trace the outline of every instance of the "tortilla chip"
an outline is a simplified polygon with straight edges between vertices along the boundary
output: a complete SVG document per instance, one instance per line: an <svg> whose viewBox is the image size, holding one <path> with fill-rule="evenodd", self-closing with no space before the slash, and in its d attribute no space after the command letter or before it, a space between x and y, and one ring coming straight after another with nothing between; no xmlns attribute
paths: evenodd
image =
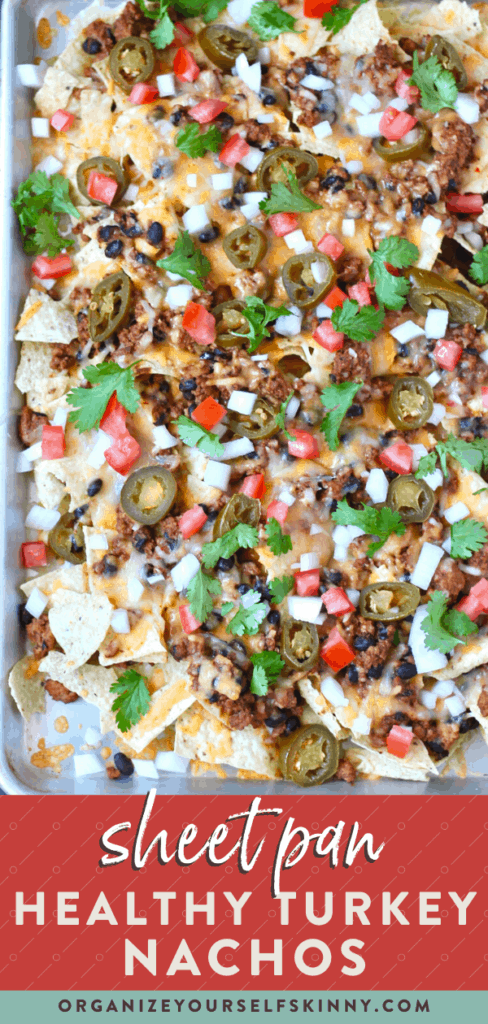
<svg viewBox="0 0 488 1024"><path fill-rule="evenodd" d="M264 743L268 735L266 728L258 729L249 726L242 730L230 730L217 719L209 716L202 707L191 708L177 719L175 729L175 753L181 756L211 764L224 764L240 769L251 770L268 778L280 778L281 774L278 767L278 751Z"/></svg>
<svg viewBox="0 0 488 1024"><path fill-rule="evenodd" d="M86 663L102 644L108 629L113 611L111 603L104 595L96 596L74 592L60 588L53 594L52 605L48 615L51 630L57 641L67 656L69 668L76 668Z"/></svg>
<svg viewBox="0 0 488 1024"><path fill-rule="evenodd" d="M405 757L398 758L384 750L379 750L370 746L368 742L355 739L351 750L357 770L362 774L409 781L428 781L430 776L439 774L422 741L415 737Z"/></svg>
<svg viewBox="0 0 488 1024"><path fill-rule="evenodd" d="M153 683L155 678L159 677L158 682L163 679L163 685L152 694L150 709L130 731L122 734L117 728L116 731L138 754L157 736L168 726L176 720L195 702L195 696L191 691L187 673L188 661L177 662L170 656L165 665L157 664L151 674L145 673L148 682Z"/></svg>
<svg viewBox="0 0 488 1024"><path fill-rule="evenodd" d="M127 661L142 660L152 663L161 663L166 661L167 655L167 650L163 640L165 622L153 612L145 611L141 618L137 618L131 626L130 632L126 634L115 634L110 627L104 639L99 646L99 657L101 665L111 665ZM110 646L116 640L119 648L114 655L109 654Z"/></svg>
<svg viewBox="0 0 488 1024"><path fill-rule="evenodd" d="M344 738L349 734L343 728L335 716L334 712L329 703L322 694L319 688L314 686L311 680L306 678L298 681L298 688L302 696L322 724L328 728L332 734L340 739Z"/></svg>
<svg viewBox="0 0 488 1024"><path fill-rule="evenodd" d="M45 709L45 693L41 683L43 676L39 671L32 674L33 661L31 655L25 657L15 664L9 675L8 684L14 700L24 720L28 722L32 715L36 713L43 713Z"/></svg>
<svg viewBox="0 0 488 1024"><path fill-rule="evenodd" d="M56 459L37 462L34 468L34 475L40 503L46 508L55 510L66 493L70 496L69 511L74 511L86 498L88 482L94 478L94 471L81 456L77 455Z"/></svg>
<svg viewBox="0 0 488 1024"><path fill-rule="evenodd" d="M297 4L294 12L287 4L287 8L296 18L293 32L282 32L277 38L270 40L267 44L270 50L271 61L286 67L300 57L313 57L327 42L330 38L330 31L323 26L320 18L309 18L303 17L303 5Z"/></svg>
<svg viewBox="0 0 488 1024"><path fill-rule="evenodd" d="M85 159L92 155L111 155L111 132L117 116L112 110L114 97L95 88L85 88L81 93L80 100L79 121L70 129L69 140L70 144L80 149ZM97 61L95 65L97 75L103 80L105 70L109 59L102 61ZM78 193L80 201L79 205L90 204L90 200ZM83 214L87 213L84 208Z"/></svg>
<svg viewBox="0 0 488 1024"><path fill-rule="evenodd" d="M67 344L77 336L77 327L75 319L71 311L61 302L56 302L46 293L31 289L27 297L15 336L17 340L37 342L44 342L50 344ZM35 312L29 316L29 308L35 306Z"/></svg>
<svg viewBox="0 0 488 1024"><path fill-rule="evenodd" d="M97 706L101 712L110 713L115 696L110 693L110 688L117 678L115 670L95 665L83 665L74 670L65 655L53 650L41 663L41 667L44 677L53 678L75 692L89 703Z"/></svg>
<svg viewBox="0 0 488 1024"><path fill-rule="evenodd" d="M377 44L380 40L386 43L395 43L379 13L376 0L368 0L368 2L360 6L354 13L348 24L328 41L342 54L349 54L360 56L373 52Z"/></svg>
<svg viewBox="0 0 488 1024"><path fill-rule="evenodd" d="M84 564L80 565L76 565L64 562L61 566L53 571L40 575L21 584L20 588L27 599L35 588L46 596L50 597L60 588L79 593L85 593L88 589L86 568Z"/></svg>
<svg viewBox="0 0 488 1024"><path fill-rule="evenodd" d="M66 109L74 89L86 83L86 79L73 75L59 58L52 67L48 67L42 86L35 95L34 100L41 116L49 118L59 109Z"/></svg>
<svg viewBox="0 0 488 1024"><path fill-rule="evenodd" d="M441 0L440 4L432 2L428 7L423 3L399 4L388 7L382 7L380 13L382 22L388 26L392 33L419 39L426 35L440 34L446 38L452 36L456 43L474 38L481 32L482 28L479 12L472 6L458 0Z"/></svg>
<svg viewBox="0 0 488 1024"><path fill-rule="evenodd" d="M455 679L469 672L473 669L481 665L488 663L488 627L484 626L476 635L467 638L466 643L457 645L445 668L432 673L436 679Z"/></svg>
<svg viewBox="0 0 488 1024"><path fill-rule="evenodd" d="M478 703L480 697L483 690L487 692L487 671L485 667L470 673L465 680L466 686L463 690L463 696L465 700L468 711L479 723L485 740L488 744L488 716L483 715ZM459 681L460 685L463 683Z"/></svg>
<svg viewBox="0 0 488 1024"><path fill-rule="evenodd" d="M22 344L19 364L17 368L15 380L15 385L22 393L26 393L37 385L41 381L45 381L54 375L50 367L50 363L52 356L52 352L51 347L47 344L37 344L33 342L25 342Z"/></svg>

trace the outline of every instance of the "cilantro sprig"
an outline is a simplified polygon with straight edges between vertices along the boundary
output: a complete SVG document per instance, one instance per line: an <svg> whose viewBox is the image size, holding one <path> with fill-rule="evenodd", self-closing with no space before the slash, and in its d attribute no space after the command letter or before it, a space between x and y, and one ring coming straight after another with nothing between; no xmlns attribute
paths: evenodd
<svg viewBox="0 0 488 1024"><path fill-rule="evenodd" d="M12 201L12 206L18 218L20 230L24 240L24 251L35 254L46 252L49 258L53 258L66 247L73 245L72 241L59 235L59 219L55 214L69 214L79 219L80 214L69 198L69 180L60 174L53 174L50 178L44 171L34 171L26 180L19 185L16 196Z"/></svg>
<svg viewBox="0 0 488 1024"><path fill-rule="evenodd" d="M259 208L268 216L284 212L310 212L323 208L302 192L295 174L282 163L282 169L288 181L288 185L283 182L272 182L270 197L259 202Z"/></svg>
<svg viewBox="0 0 488 1024"><path fill-rule="evenodd" d="M245 607L241 604L237 612L229 622L226 628L226 632L238 636L257 634L259 627L264 620L267 614L267 606L261 599L258 592L249 595L249 599L250 603Z"/></svg>
<svg viewBox="0 0 488 1024"><path fill-rule="evenodd" d="M382 240L376 251L368 250L372 260L369 270L370 279L375 285L376 295L380 303L390 309L398 310L402 308L410 287L409 281L401 275L396 276L390 272L385 264L388 263L395 268L406 268L419 258L419 251L416 245L403 238L392 236Z"/></svg>
<svg viewBox="0 0 488 1024"><path fill-rule="evenodd" d="M112 710L116 715L116 723L121 732L128 732L132 726L136 724L149 710L151 699L143 676L134 669L128 669L111 685L110 692L118 694L112 705Z"/></svg>
<svg viewBox="0 0 488 1024"><path fill-rule="evenodd" d="M359 0L359 2L349 8L342 8L338 5L334 5L329 11L325 13L322 19L322 25L329 30L335 35L349 23L353 15L366 0Z"/></svg>
<svg viewBox="0 0 488 1024"><path fill-rule="evenodd" d="M163 49L173 41L174 35L174 25L168 13L169 7L172 6L170 0L159 0L156 4L151 7L146 6L145 0L137 0L139 7L146 16L158 22L149 36L150 40L157 49Z"/></svg>
<svg viewBox="0 0 488 1024"><path fill-rule="evenodd" d="M132 367L136 365L137 361L124 368L120 367L116 362L110 362L84 368L82 372L84 377L93 386L90 388L78 387L70 391L66 396L67 402L74 407L69 415L69 419L77 428L80 433L99 426L111 397L115 392L119 401L129 413L133 413L137 410L140 400L140 396L134 382Z"/></svg>
<svg viewBox="0 0 488 1024"><path fill-rule="evenodd" d="M213 606L212 595L219 595L222 591L222 587L220 581L215 578L208 576L200 568L187 587L187 594L189 601L190 612L201 622L204 623L211 613Z"/></svg>
<svg viewBox="0 0 488 1024"><path fill-rule="evenodd" d="M330 450L335 451L339 446L339 439L338 430L356 394L363 385L363 381L346 382L330 385L322 391L321 402L328 411L320 426L320 430L324 435Z"/></svg>
<svg viewBox="0 0 488 1024"><path fill-rule="evenodd" d="M202 549L202 560L206 568L213 568L221 557L225 558L229 558L240 548L250 548L255 546L258 542L258 532L256 528L244 523L238 523L235 527L223 534L223 536L214 541L203 544Z"/></svg>
<svg viewBox="0 0 488 1024"><path fill-rule="evenodd" d="M276 577L267 584L272 596L272 602L276 604L281 603L284 599L293 589L295 580L293 576L285 575L281 577Z"/></svg>
<svg viewBox="0 0 488 1024"><path fill-rule="evenodd" d="M392 533L401 536L406 532L406 527L397 511L393 511L387 506L380 509L369 506L363 505L363 509L355 509L350 507L346 500L341 500L332 514L332 518L337 524L357 526L366 533L380 538L369 546L366 553L368 557L372 557L383 545Z"/></svg>
<svg viewBox="0 0 488 1024"><path fill-rule="evenodd" d="M211 432L192 419L182 414L174 421L178 429L179 436L182 442L190 447L195 447L206 454L213 458L223 456L225 449L217 434Z"/></svg>
<svg viewBox="0 0 488 1024"><path fill-rule="evenodd" d="M188 231L184 230L178 234L173 251L170 255L156 262L157 266L185 278L196 288L205 290L205 279L211 269L210 261L194 243L190 236Z"/></svg>
<svg viewBox="0 0 488 1024"><path fill-rule="evenodd" d="M481 522L468 518L461 521L456 522L451 525L451 557L465 559L481 549L488 540L488 532Z"/></svg>
<svg viewBox="0 0 488 1024"><path fill-rule="evenodd" d="M438 443L430 453L420 459L419 466L416 475L417 479L421 479L435 470L438 458L444 476L448 476L447 456L449 456L457 461L464 468L478 473L483 469L488 468L488 439L482 438L477 438L469 442L450 433L444 441Z"/></svg>
<svg viewBox="0 0 488 1024"><path fill-rule="evenodd" d="M254 296L246 296L245 303L242 314L249 323L249 331L245 333L235 331L231 332L237 336L245 338L248 342L248 350L250 354L254 353L264 339L271 336L267 326L281 316L286 316L291 315L289 310L285 306L275 307L267 304L260 297Z"/></svg>
<svg viewBox="0 0 488 1024"><path fill-rule="evenodd" d="M458 92L456 81L454 75L444 67L433 54L420 64L418 51L414 51L413 60L413 73L407 84L417 86L420 90L422 107L427 110L436 113L447 107L454 107Z"/></svg>
<svg viewBox="0 0 488 1024"><path fill-rule="evenodd" d="M481 286L485 285L488 281L488 245L485 245L480 251L475 253L469 272L474 281Z"/></svg>
<svg viewBox="0 0 488 1024"><path fill-rule="evenodd" d="M427 604L428 613L421 622L421 627L425 635L425 645L429 650L438 651L448 655L458 643L465 643L464 637L478 632L478 628L465 613L452 609L448 609L446 596L440 591L435 591Z"/></svg>
<svg viewBox="0 0 488 1024"><path fill-rule="evenodd" d="M200 17L207 23L215 20L218 16L227 6L228 0L207 0L203 2L199 0L173 0L172 6L181 16L191 18Z"/></svg>
<svg viewBox="0 0 488 1024"><path fill-rule="evenodd" d="M207 151L218 152L222 145L222 134L216 125L210 125L205 132L201 132L198 123L188 123L176 137L175 144L180 151L191 158L199 158L204 156Z"/></svg>
<svg viewBox="0 0 488 1024"><path fill-rule="evenodd" d="M267 539L267 543L274 555L278 557L292 550L292 541L290 536L284 533L280 524L274 517L271 517L266 524L265 531Z"/></svg>
<svg viewBox="0 0 488 1024"><path fill-rule="evenodd" d="M275 416L276 425L283 431L288 440L293 440L296 438L285 428L285 421L287 409L290 401L294 394L293 389L287 397L284 402L281 403L279 412Z"/></svg>
<svg viewBox="0 0 488 1024"><path fill-rule="evenodd" d="M346 299L342 307L337 306L332 313L332 324L336 331L342 332L352 340L360 342L371 342L382 327L385 314L384 308L375 309L374 305L367 305L360 307L356 300Z"/></svg>
<svg viewBox="0 0 488 1024"><path fill-rule="evenodd" d="M263 651L251 655L251 661L254 667L250 688L251 692L258 696L266 696L269 686L276 682L278 677L285 665L279 654L275 651Z"/></svg>
<svg viewBox="0 0 488 1024"><path fill-rule="evenodd" d="M247 20L249 25L262 41L269 41L277 37L283 32L296 31L295 28L296 19L291 15L283 10L274 0L262 0L262 2L258 2L253 5L250 15Z"/></svg>

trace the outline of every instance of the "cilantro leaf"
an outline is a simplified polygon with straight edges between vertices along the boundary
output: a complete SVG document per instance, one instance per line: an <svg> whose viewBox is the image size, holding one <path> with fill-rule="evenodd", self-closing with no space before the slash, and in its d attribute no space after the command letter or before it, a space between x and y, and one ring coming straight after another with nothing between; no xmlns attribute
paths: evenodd
<svg viewBox="0 0 488 1024"><path fill-rule="evenodd" d="M175 422L177 426L180 439L187 445L191 447L195 447L212 457L218 457L223 455L225 450L217 435L208 430L195 421L184 415L180 415Z"/></svg>
<svg viewBox="0 0 488 1024"><path fill-rule="evenodd" d="M309 212L322 209L321 205L316 203L302 192L295 174L282 163L282 169L288 181L288 186L283 182L271 182L271 194L268 199L260 201L259 207L268 217L281 212Z"/></svg>
<svg viewBox="0 0 488 1024"><path fill-rule="evenodd" d="M473 280L481 286L486 284L488 281L488 245L485 245L481 250L475 253L469 272Z"/></svg>
<svg viewBox="0 0 488 1024"><path fill-rule="evenodd" d="M367 550L367 557L372 557L382 546L392 533L401 536L405 533L406 527L397 511L393 511L387 506L380 509L364 505L362 510L351 508L345 500L340 500L331 518L338 524L357 526L367 534L375 535L380 539L372 543Z"/></svg>
<svg viewBox="0 0 488 1024"><path fill-rule="evenodd" d="M134 669L128 669L111 685L110 692L119 694L112 704L112 709L116 714L117 727L123 732L128 732L132 725L136 724L149 710L151 700L149 692L146 686L144 677Z"/></svg>
<svg viewBox="0 0 488 1024"><path fill-rule="evenodd" d="M336 34L349 23L353 15L366 0L359 0L359 2L349 8L342 8L338 5L334 5L329 11L325 13L322 19L322 25L332 32L332 36Z"/></svg>
<svg viewBox="0 0 488 1024"><path fill-rule="evenodd" d="M229 602L224 602L221 606L221 614L225 616L226 615L233 609L234 605L232 601L227 601Z"/></svg>
<svg viewBox="0 0 488 1024"><path fill-rule="evenodd" d="M29 234L25 240L24 245L25 252L29 253L40 254L46 252L49 258L53 258L63 251L65 248L74 245L73 241L60 236L58 232L58 224L52 213L42 212L39 217L33 234Z"/></svg>
<svg viewBox="0 0 488 1024"><path fill-rule="evenodd" d="M421 458L416 475L418 480L435 469L438 456L443 474L448 477L447 455L453 458L464 468L478 473L483 469L488 468L488 438L477 438L469 442L450 433L444 441L438 443L433 451Z"/></svg>
<svg viewBox="0 0 488 1024"><path fill-rule="evenodd" d="M346 381L336 385L330 385L322 391L321 402L328 411L320 426L320 430L324 435L330 450L335 451L339 446L339 440L338 431L343 419L351 405L356 394L363 385L363 381L350 382Z"/></svg>
<svg viewBox="0 0 488 1024"><path fill-rule="evenodd" d="M169 256L157 261L157 266L186 278L196 288L205 290L205 283L203 279L207 276L211 269L211 265L208 259L194 243L190 236L188 231L184 230L178 234L173 251Z"/></svg>
<svg viewBox="0 0 488 1024"><path fill-rule="evenodd" d="M285 425L285 421L286 411L290 401L294 393L292 389L287 397L284 402L281 403L279 412L276 414L275 418L277 426L281 429L284 429Z"/></svg>
<svg viewBox="0 0 488 1024"><path fill-rule="evenodd" d="M457 635L466 636L477 632L478 628L465 613L454 610L447 611L447 597L440 591L435 591L427 604L428 613L421 622L421 627L425 635L425 646L430 650L438 650L445 654L449 654L456 644L466 642Z"/></svg>
<svg viewBox="0 0 488 1024"><path fill-rule="evenodd" d="M420 64L417 50L413 56L413 73L407 84L418 86L420 90L422 107L435 113L447 107L454 107L458 92L456 81L454 75L444 67L434 55L430 56Z"/></svg>
<svg viewBox="0 0 488 1024"><path fill-rule="evenodd" d="M419 461L419 465L415 475L417 479L422 479L427 475L433 473L436 468L437 457L435 449L426 455L421 457Z"/></svg>
<svg viewBox="0 0 488 1024"><path fill-rule="evenodd" d="M70 200L69 193L69 180L57 172L48 179L51 195L50 208L52 213L64 213L72 215L78 219L80 218L80 213Z"/></svg>
<svg viewBox="0 0 488 1024"><path fill-rule="evenodd" d="M216 125L210 125L206 131L201 132L198 123L188 123L176 137L175 144L180 151L192 158L196 158L203 157L207 151L217 152L220 148L222 144L222 135Z"/></svg>
<svg viewBox="0 0 488 1024"><path fill-rule="evenodd" d="M483 487L473 492L473 495L477 495L484 492L488 490L488 487Z"/></svg>
<svg viewBox="0 0 488 1024"><path fill-rule="evenodd" d="M249 25L262 41L269 41L279 36L282 32L291 31L296 31L294 27L296 20L293 16L284 11L274 0L262 0L262 2L255 3L247 20Z"/></svg>
<svg viewBox="0 0 488 1024"><path fill-rule="evenodd" d="M227 558L231 557L240 548L250 548L255 546L258 542L258 532L256 528L244 523L238 523L235 527L223 534L223 536L214 541L202 544L202 559L205 567L212 568L216 565L220 557Z"/></svg>
<svg viewBox="0 0 488 1024"><path fill-rule="evenodd" d="M69 416L70 422L74 423L80 433L98 427L111 397L115 392L119 402L131 413L135 412L139 406L140 396L135 384L132 369L134 363L124 369L114 362L109 362L93 366L89 366L83 369L83 376L93 386L90 388L78 387L69 392L66 396L68 403L74 407Z"/></svg>
<svg viewBox="0 0 488 1024"><path fill-rule="evenodd" d="M63 175L55 174L49 178L45 172L35 171L23 182L19 185L16 196L12 201L12 206L18 218L20 230L25 240L24 247L26 252L39 254L47 250L49 258L52 258L73 242L61 237L58 232L59 222L53 214L69 214L79 219L80 214L69 198L69 181Z"/></svg>
<svg viewBox="0 0 488 1024"><path fill-rule="evenodd" d="M266 524L265 531L267 539L267 543L274 555L278 557L292 550L292 544L291 537L287 534L283 533L281 525L275 518L271 517Z"/></svg>
<svg viewBox="0 0 488 1024"><path fill-rule="evenodd" d="M281 316L290 315L290 311L283 306L277 307L266 304L260 297L254 296L247 296L245 300L245 305L242 311L242 314L248 322L250 328L247 333L232 331L238 337L242 337L249 341L248 350L250 354L254 353L264 338L271 336L267 329L267 325Z"/></svg>
<svg viewBox="0 0 488 1024"><path fill-rule="evenodd" d="M260 594L256 592L249 595L249 601L252 597L252 602L245 607L241 604L235 616L231 619L226 627L226 632L237 636L248 635L255 635L258 631L260 625L266 617L267 611L267 607L265 603L261 601Z"/></svg>
<svg viewBox="0 0 488 1024"><path fill-rule="evenodd" d="M488 540L488 532L481 522L467 518L463 520L456 522L451 525L451 557L465 559L481 549Z"/></svg>
<svg viewBox="0 0 488 1024"><path fill-rule="evenodd" d="M398 310L402 308L410 287L410 283L405 277L393 275L386 267L386 262L397 268L403 268L410 265L419 258L419 251L417 246L405 239L395 236L384 238L376 251L368 250L372 262L369 268L370 280L375 283L375 291L379 302L388 308Z"/></svg>
<svg viewBox="0 0 488 1024"><path fill-rule="evenodd" d="M213 604L211 595L219 595L222 590L221 584L218 580L208 576L200 568L187 587L187 595L189 599L189 605L191 613L202 623L206 621L212 610Z"/></svg>
<svg viewBox="0 0 488 1024"><path fill-rule="evenodd" d="M384 308L377 309L372 305L367 305L360 307L357 301L346 299L342 307L338 306L334 309L332 316L332 324L335 329L347 335L350 339L360 342L372 341L381 328L384 320Z"/></svg>
<svg viewBox="0 0 488 1024"><path fill-rule="evenodd" d="M169 15L167 8L161 10L161 14L155 29L151 31L149 38L156 49L164 50L174 40L174 24Z"/></svg>
<svg viewBox="0 0 488 1024"><path fill-rule="evenodd" d="M284 667L284 662L276 651L264 651L251 655L251 661L254 667L250 686L251 692L259 696L265 696L268 691L268 686L275 682L280 673Z"/></svg>
<svg viewBox="0 0 488 1024"><path fill-rule="evenodd" d="M181 16L190 18L195 17L202 17L206 23L213 21L227 6L227 0L208 0L202 3L202 0L177 0L171 4Z"/></svg>
<svg viewBox="0 0 488 1024"><path fill-rule="evenodd" d="M202 16L204 21L208 23L216 19L221 12L227 7L227 0L209 0L204 9Z"/></svg>
<svg viewBox="0 0 488 1024"><path fill-rule="evenodd" d="M285 576L275 578L267 585L272 595L273 603L278 604L282 602L286 596L290 593L294 586L294 576Z"/></svg>

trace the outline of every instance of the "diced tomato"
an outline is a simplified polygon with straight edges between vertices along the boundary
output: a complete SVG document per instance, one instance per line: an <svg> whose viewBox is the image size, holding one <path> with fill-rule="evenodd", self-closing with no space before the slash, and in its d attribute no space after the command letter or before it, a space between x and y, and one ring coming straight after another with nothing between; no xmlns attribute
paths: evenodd
<svg viewBox="0 0 488 1024"><path fill-rule="evenodd" d="M189 634L199 629L202 624L202 622L195 618L191 612L189 605L179 606L179 612L181 624L184 631Z"/></svg>
<svg viewBox="0 0 488 1024"><path fill-rule="evenodd" d="M456 607L457 610L463 612L473 621L482 613L482 607L476 597L473 597L471 592L460 601Z"/></svg>
<svg viewBox="0 0 488 1024"><path fill-rule="evenodd" d="M152 102L159 94L158 88L141 81L133 86L128 98L130 103L134 105L144 105Z"/></svg>
<svg viewBox="0 0 488 1024"><path fill-rule="evenodd" d="M226 412L226 409L216 401L213 397L209 396L195 408L191 414L191 418L200 424L205 429L210 430L222 419Z"/></svg>
<svg viewBox="0 0 488 1024"><path fill-rule="evenodd" d="M413 739L413 732L399 725L394 725L387 736L387 748L389 753L399 758L405 758Z"/></svg>
<svg viewBox="0 0 488 1024"><path fill-rule="evenodd" d="M322 600L329 614L338 616L342 616L354 611L354 607L343 588L339 587L329 587L327 591L322 595Z"/></svg>
<svg viewBox="0 0 488 1024"><path fill-rule="evenodd" d="M409 445L402 441L390 446L380 453L380 461L389 468L401 475L410 474L412 470L413 462L413 450Z"/></svg>
<svg viewBox="0 0 488 1024"><path fill-rule="evenodd" d="M100 423L100 428L116 441L127 433L126 422L127 411L118 401L116 392L114 392L109 401Z"/></svg>
<svg viewBox="0 0 488 1024"><path fill-rule="evenodd" d="M245 477L239 490L240 493L243 493L250 497L260 499L264 496L265 488L264 474L259 473L248 476Z"/></svg>
<svg viewBox="0 0 488 1024"><path fill-rule="evenodd" d="M141 454L141 449L138 443L128 431L123 436L113 441L112 445L105 451L105 458L108 464L121 475L126 476Z"/></svg>
<svg viewBox="0 0 488 1024"><path fill-rule="evenodd" d="M319 452L317 439L307 431L295 429L293 432L294 436L293 440L288 440L288 453L298 458L307 459L318 456Z"/></svg>
<svg viewBox="0 0 488 1024"><path fill-rule="evenodd" d="M320 584L320 573L319 569L314 569L295 573L294 575L296 586L296 591L299 596L317 596Z"/></svg>
<svg viewBox="0 0 488 1024"><path fill-rule="evenodd" d="M87 193L91 198L110 206L113 201L118 189L118 184L116 180L102 173L95 171L91 171L88 179L87 188Z"/></svg>
<svg viewBox="0 0 488 1024"><path fill-rule="evenodd" d="M199 532L207 520L208 516L199 504L195 504L192 508L187 510L179 519L179 528L184 538L187 539L196 533Z"/></svg>
<svg viewBox="0 0 488 1024"><path fill-rule="evenodd" d="M55 112L51 118L50 123L53 128L58 131L67 131L73 124L76 116L60 108Z"/></svg>
<svg viewBox="0 0 488 1024"><path fill-rule="evenodd" d="M338 306L342 307L345 300L346 300L347 296L338 286L335 286L327 295L324 300L326 305L333 310Z"/></svg>
<svg viewBox="0 0 488 1024"><path fill-rule="evenodd" d="M266 511L267 520L274 518L283 526L288 515L289 507L286 503L278 500L275 500L271 502Z"/></svg>
<svg viewBox="0 0 488 1024"><path fill-rule="evenodd" d="M276 237L283 237L298 228L299 221L297 215L294 213L283 213L285 212L272 215L268 218L269 223Z"/></svg>
<svg viewBox="0 0 488 1024"><path fill-rule="evenodd" d="M472 588L468 596L471 597L479 603L482 612L488 611L488 582L485 578L481 578Z"/></svg>
<svg viewBox="0 0 488 1024"><path fill-rule="evenodd" d="M321 658L325 661L334 672L338 672L352 662L355 657L355 653L341 635L336 626L331 631L327 640L321 649L320 654Z"/></svg>
<svg viewBox="0 0 488 1024"><path fill-rule="evenodd" d="M54 258L50 259L44 256L38 256L32 266L32 273L40 279L57 279L70 273L72 269L72 265L70 255L62 254Z"/></svg>
<svg viewBox="0 0 488 1024"><path fill-rule="evenodd" d="M488 408L488 387L483 387L482 385L481 390L482 402L482 406L485 410L486 409Z"/></svg>
<svg viewBox="0 0 488 1024"><path fill-rule="evenodd" d="M212 313L199 303L189 302L185 310L182 321L182 326L190 335L197 342L202 345L206 345L215 341L216 335L216 320Z"/></svg>
<svg viewBox="0 0 488 1024"><path fill-rule="evenodd" d="M446 207L449 212L469 214L481 214L483 211L483 199L481 194L469 194L461 195L454 193L448 193L446 197Z"/></svg>
<svg viewBox="0 0 488 1024"><path fill-rule="evenodd" d="M203 125L211 122L221 113L225 110L228 104L226 102L213 99L209 99L203 101L189 109L190 116L196 121Z"/></svg>
<svg viewBox="0 0 488 1024"><path fill-rule="evenodd" d="M363 281L351 286L348 288L349 298L357 301L360 307L366 306L371 304L371 297L368 284L364 281Z"/></svg>
<svg viewBox="0 0 488 1024"><path fill-rule="evenodd" d="M26 542L21 544L21 556L23 565L28 568L47 565L47 552L46 545L42 542Z"/></svg>
<svg viewBox="0 0 488 1024"><path fill-rule="evenodd" d="M408 80L411 76L412 72L408 72L401 68L394 86L396 94L400 97L407 100L409 104L415 102L419 96L419 89L415 86L407 85Z"/></svg>
<svg viewBox="0 0 488 1024"><path fill-rule="evenodd" d="M41 448L43 460L49 460L63 458L65 451L65 436L63 427L47 424L42 426L42 435Z"/></svg>
<svg viewBox="0 0 488 1024"><path fill-rule="evenodd" d="M316 18L321 17L331 9L337 2L337 0L304 0L304 4L303 11L304 17Z"/></svg>
<svg viewBox="0 0 488 1024"><path fill-rule="evenodd" d="M241 159L247 155L250 150L250 146L241 136L236 134L230 137L219 154L219 160L227 166L234 167Z"/></svg>
<svg viewBox="0 0 488 1024"><path fill-rule="evenodd" d="M173 63L173 69L178 80L185 82L192 82L196 80L200 73L200 69L191 52L184 47L180 47L175 55Z"/></svg>
<svg viewBox="0 0 488 1024"><path fill-rule="evenodd" d="M320 346L330 352L337 351L343 347L345 334L342 332L337 332L332 325L331 320L324 320L317 328L312 337L318 342Z"/></svg>
<svg viewBox="0 0 488 1024"><path fill-rule="evenodd" d="M405 112L398 111L392 107L387 107L382 116L379 123L379 129L384 138L390 141L397 141L402 138L417 124L418 119Z"/></svg>
<svg viewBox="0 0 488 1024"><path fill-rule="evenodd" d="M181 22L174 22L174 37L170 46L185 46L193 37L193 32Z"/></svg>
<svg viewBox="0 0 488 1024"><path fill-rule="evenodd" d="M318 250L328 256L335 261L343 254L345 247L334 235L326 233L320 240L317 245Z"/></svg>
<svg viewBox="0 0 488 1024"><path fill-rule="evenodd" d="M463 350L461 345L451 340L441 339L436 343L433 353L433 357L440 367L449 371L454 370L461 356Z"/></svg>

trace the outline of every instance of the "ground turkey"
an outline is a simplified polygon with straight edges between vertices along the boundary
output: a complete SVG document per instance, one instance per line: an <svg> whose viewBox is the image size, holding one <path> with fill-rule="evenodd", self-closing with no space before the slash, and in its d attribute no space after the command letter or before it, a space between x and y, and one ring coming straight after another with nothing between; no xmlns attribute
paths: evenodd
<svg viewBox="0 0 488 1024"><path fill-rule="evenodd" d="M488 689L483 688L480 695L478 699L478 707L481 713L484 717L488 717Z"/></svg>
<svg viewBox="0 0 488 1024"><path fill-rule="evenodd" d="M265 697L257 697L250 692L245 693L234 701L222 695L218 697L218 705L224 713L229 716L228 722L231 729L241 730L250 725L257 728L265 724L271 729L272 739L283 734L287 735L299 726L300 709L298 705L299 695L291 688L280 687L269 691Z"/></svg>
<svg viewBox="0 0 488 1024"><path fill-rule="evenodd" d="M49 624L48 616L44 614L38 618L32 620L32 622L26 625L26 631L29 639L33 646L34 657L39 660L46 656L49 652L55 648L56 644L55 638L51 631Z"/></svg>
<svg viewBox="0 0 488 1024"><path fill-rule="evenodd" d="M115 43L115 37L110 26L101 19L96 19L87 26L84 30L84 34L87 40L96 40L100 45L98 52L90 54L94 61L101 60L109 54Z"/></svg>
<svg viewBox="0 0 488 1024"><path fill-rule="evenodd" d="M113 25L113 34L117 41L127 37L146 35L154 29L154 22L143 14L139 6L129 1L124 8L121 14L115 21Z"/></svg>
<svg viewBox="0 0 488 1024"><path fill-rule="evenodd" d="M464 575L452 558L444 558L437 568L433 577L432 584L433 591L443 591L447 596L450 603L455 601L465 586L465 579Z"/></svg>
<svg viewBox="0 0 488 1024"><path fill-rule="evenodd" d="M444 109L435 115L430 125L432 134L432 145L437 155L431 167L437 178L441 190L452 189L453 182L456 191L460 181L461 172L472 159L476 136L471 126L465 123L453 110Z"/></svg>
<svg viewBox="0 0 488 1024"><path fill-rule="evenodd" d="M386 660L390 651L395 631L395 625L371 621L356 613L348 625L343 630L344 637L355 653L355 659L346 671L348 675L349 682L354 685L358 684L358 695L365 696L374 680L381 678Z"/></svg>
<svg viewBox="0 0 488 1024"><path fill-rule="evenodd" d="M72 369L77 363L77 358L79 350L79 340L75 339L67 344L53 344L50 346L51 354L50 368L54 370L63 372Z"/></svg>
<svg viewBox="0 0 488 1024"><path fill-rule="evenodd" d="M19 437L26 446L30 446L42 440L42 431L43 425L47 423L47 416L34 412L27 405L23 405L19 419L18 428Z"/></svg>
<svg viewBox="0 0 488 1024"><path fill-rule="evenodd" d="M353 784L357 775L354 765L346 758L342 758L339 762L337 771L333 777L333 779L347 782Z"/></svg>
<svg viewBox="0 0 488 1024"><path fill-rule="evenodd" d="M45 689L55 701L60 701L66 704L74 702L78 699L78 694L70 690L60 682L50 679L46 679L43 684Z"/></svg>

